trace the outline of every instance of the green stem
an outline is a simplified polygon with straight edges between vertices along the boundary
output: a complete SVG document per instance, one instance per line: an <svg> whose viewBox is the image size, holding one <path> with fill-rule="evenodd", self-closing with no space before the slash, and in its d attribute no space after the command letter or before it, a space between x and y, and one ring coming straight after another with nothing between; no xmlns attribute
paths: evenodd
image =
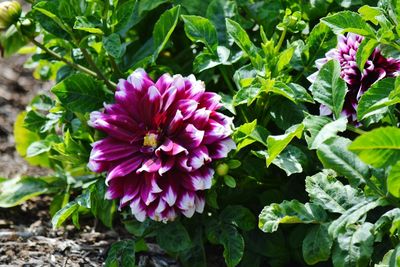
<svg viewBox="0 0 400 267"><path fill-rule="evenodd" d="M109 56L109 59L111 63L111 65L114 71L117 75L120 78L124 76L124 75L119 68L115 60L112 56Z"/></svg>
<svg viewBox="0 0 400 267"><path fill-rule="evenodd" d="M80 48L81 52L82 50L83 55L88 63L93 69L99 78L104 81L107 87L112 91L114 91L116 87L116 84L111 82L102 72L97 66L86 49L84 48Z"/></svg>
<svg viewBox="0 0 400 267"><path fill-rule="evenodd" d="M351 125L347 125L347 130L351 131L360 135L367 133L366 131L362 130Z"/></svg>
<svg viewBox="0 0 400 267"><path fill-rule="evenodd" d="M236 92L236 90L235 90L230 78L229 77L224 66L220 66L219 68L224 80L228 87L229 91L233 94L237 93Z"/></svg>
<svg viewBox="0 0 400 267"><path fill-rule="evenodd" d="M287 29L285 28L282 33L279 40L277 45L275 49L276 52L280 52L279 51L282 45L286 35L287 31Z"/></svg>
<svg viewBox="0 0 400 267"><path fill-rule="evenodd" d="M96 74L96 73L89 69L83 66L70 61L60 55L49 49L41 43L35 40L36 39L31 39L31 42L51 56L56 59L65 63L75 69L92 76L98 78L100 77Z"/></svg>

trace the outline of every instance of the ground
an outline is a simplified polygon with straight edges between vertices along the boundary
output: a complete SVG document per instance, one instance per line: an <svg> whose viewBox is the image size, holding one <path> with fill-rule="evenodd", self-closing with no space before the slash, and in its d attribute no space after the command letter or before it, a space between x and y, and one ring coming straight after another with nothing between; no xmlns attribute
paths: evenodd
<svg viewBox="0 0 400 267"><path fill-rule="evenodd" d="M110 246L114 241L131 237L118 224L113 231L98 225L92 218L82 220L80 231L70 224L56 230L52 229L48 209L52 198L45 196L41 196L16 207L8 209L0 209L0 267L9 266L102 266ZM32 71L21 67L25 60L22 56L9 59L0 59L0 177L10 178L27 175L36 176L48 174L49 170L29 166L15 151L13 135L13 124L18 113L24 110L29 101L40 91L48 91L52 84L36 81L32 76ZM137 256L139 260L139 266L176 266L176 262L170 259L155 245L149 244L150 251Z"/></svg>

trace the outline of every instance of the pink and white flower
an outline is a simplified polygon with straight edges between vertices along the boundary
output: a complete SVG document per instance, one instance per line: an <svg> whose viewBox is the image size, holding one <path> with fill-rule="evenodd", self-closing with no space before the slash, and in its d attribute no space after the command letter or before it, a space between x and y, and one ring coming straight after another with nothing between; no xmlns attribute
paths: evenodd
<svg viewBox="0 0 400 267"><path fill-rule="evenodd" d="M114 104L105 105L104 112L92 111L89 125L106 133L107 137L94 143L88 166L93 172L107 172L106 182L108 186L106 199L120 199L120 208L129 205L134 216L140 221L144 221L147 217L159 221L173 220L179 214L190 217L196 212L202 213L205 203L204 190L211 188L214 171L211 166L212 161L226 157L230 150L234 149L235 145L230 136L232 132L232 119L216 111L221 107L220 96L215 93L205 91L204 83L195 79L193 75L187 76L163 74L155 83L143 69L137 69L125 80L121 79L118 84Z"/></svg>
<svg viewBox="0 0 400 267"><path fill-rule="evenodd" d="M341 34L338 38L338 43L337 48L332 49L325 54L326 57L321 59L316 60L316 65L319 71L324 64L330 60L334 59L339 61L341 66L341 78L347 83L348 91L346 95L345 101L342 113L345 116L347 116L350 122L357 123L357 114L356 112L359 100L363 93L370 88L373 83L384 78L398 76L400 71L400 61L392 58L385 58L381 53L379 48L375 48L375 49L366 62L363 71L361 72L356 63L356 55L359 47L364 38L358 34L349 33L345 36ZM328 115L333 114L331 110L325 106L321 105L320 110L321 115ZM310 82L314 82L318 72L318 71L307 78Z"/></svg>

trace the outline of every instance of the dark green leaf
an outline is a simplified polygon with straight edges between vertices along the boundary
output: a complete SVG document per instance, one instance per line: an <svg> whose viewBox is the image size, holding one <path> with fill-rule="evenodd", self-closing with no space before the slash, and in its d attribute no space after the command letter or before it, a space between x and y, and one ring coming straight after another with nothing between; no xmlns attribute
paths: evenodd
<svg viewBox="0 0 400 267"><path fill-rule="evenodd" d="M329 16L322 19L321 20L335 31L335 33L340 34L346 32L351 32L365 36L374 37L375 33L372 27L367 24L358 13L353 12L349 11L342 11Z"/></svg>
<svg viewBox="0 0 400 267"><path fill-rule="evenodd" d="M395 82L395 78L387 78L380 80L375 83L361 96L357 109L357 116L358 120L362 120L376 114L384 113L387 109L387 107L395 104L400 103L400 98L396 97L392 99L389 97L391 92L394 90Z"/></svg>
<svg viewBox="0 0 400 267"><path fill-rule="evenodd" d="M240 24L232 20L228 19L226 19L226 26L228 34L232 37L235 42L241 49L243 51L248 55L252 63L252 64L256 69L261 70L263 65L263 61L260 55L259 55L257 47L252 43L248 35L244 29L240 26Z"/></svg>
<svg viewBox="0 0 400 267"><path fill-rule="evenodd" d="M185 24L184 28L188 38L194 42L200 42L204 44L209 50L209 51L215 55L217 51L216 51L218 44L217 33L213 24L207 19L199 16L187 15L182 15L182 18Z"/></svg>
<svg viewBox="0 0 400 267"><path fill-rule="evenodd" d="M305 118L303 122L305 126L305 138L307 142L309 149L318 149L319 146L328 139L337 135L338 132L342 132L346 130L347 123L347 119L344 117L342 117L337 120L333 121L330 118L326 117L309 115Z"/></svg>
<svg viewBox="0 0 400 267"><path fill-rule="evenodd" d="M310 88L315 100L320 103L330 108L333 112L336 118L339 118L342 110L347 89L346 83L340 78L341 68L339 62L336 60L331 60L323 65L317 76L315 81Z"/></svg>
<svg viewBox="0 0 400 267"><path fill-rule="evenodd" d="M180 13L180 6L178 5L164 12L158 20L155 25L153 31L154 47L155 49L152 60L154 62L167 43L169 39L177 24Z"/></svg>
<svg viewBox="0 0 400 267"><path fill-rule="evenodd" d="M382 127L373 130L360 136L353 141L349 146L349 150L357 154L364 162L373 166L377 168L386 167L395 164L400 158L400 129L393 127Z"/></svg>
<svg viewBox="0 0 400 267"><path fill-rule="evenodd" d="M366 63L368 59L371 55L374 50L379 43L375 40L373 39L369 39L365 38L361 43L357 50L356 59L357 65L360 71L363 71L365 63Z"/></svg>
<svg viewBox="0 0 400 267"><path fill-rule="evenodd" d="M327 261L329 258L331 253L331 249L333 242L332 238L329 236L328 229L327 225L323 224L319 224L321 225L316 225L311 227L303 241L302 246L302 251L304 259L307 264L312 265L322 261Z"/></svg>
<svg viewBox="0 0 400 267"><path fill-rule="evenodd" d="M107 258L105 263L105 267L135 267L135 241L133 240L124 240L113 243L108 253Z"/></svg>
<svg viewBox="0 0 400 267"><path fill-rule="evenodd" d="M106 37L103 37L103 46L109 55L115 58L119 58L123 56L124 51L123 47L121 43L121 40L119 35L115 33L112 34Z"/></svg>
<svg viewBox="0 0 400 267"><path fill-rule="evenodd" d="M370 177L369 167L365 164L352 152L348 151L347 147L350 145L351 141L345 138L341 137L332 137L327 140L319 146L317 153L319 158L326 168L329 168L334 170L338 173L346 177L352 185L358 185L363 182Z"/></svg>
<svg viewBox="0 0 400 267"><path fill-rule="evenodd" d="M245 231L249 231L253 229L256 225L256 220L252 212L248 209L242 206L238 205L233 205L235 206L228 206L221 212L220 217L223 222L232 224Z"/></svg>
<svg viewBox="0 0 400 267"><path fill-rule="evenodd" d="M327 219L327 215L325 211L318 205L310 203L302 204L297 200L293 200L289 201L285 200L280 204L274 203L268 206L264 207L259 216L259 226L262 231L269 233L275 232L278 228L280 224L293 224L302 223L306 224L315 223L322 223Z"/></svg>
<svg viewBox="0 0 400 267"><path fill-rule="evenodd" d="M52 92L56 95L62 104L68 109L74 112L84 113L99 109L103 106L103 103L106 99L106 95L102 85L98 82L89 76L82 74L75 74L70 76L66 79L56 85L52 88Z"/></svg>
<svg viewBox="0 0 400 267"><path fill-rule="evenodd" d="M319 205L324 208L324 209L334 213L344 213L348 209L355 205L364 200L359 191L349 185L344 185L338 180L327 172L322 172L306 178L306 189L312 202Z"/></svg>
<svg viewBox="0 0 400 267"><path fill-rule="evenodd" d="M113 218L116 211L116 206L115 201L105 199L106 190L106 186L104 180L100 179L91 189L91 194L90 198L91 202L91 211L95 217L99 219L104 225L111 228L112 226Z"/></svg>
<svg viewBox="0 0 400 267"><path fill-rule="evenodd" d="M29 199L42 194L49 192L49 184L40 178L26 177L24 178L5 179L4 181L0 181L0 208L7 208L15 206L20 204Z"/></svg>
<svg viewBox="0 0 400 267"><path fill-rule="evenodd" d="M337 239L337 242L334 247L332 253L332 259L334 266L340 267L351 266L368 266L370 261L373 250L374 238L372 234L373 224L369 223L365 223L359 226L354 226L354 228L348 228L345 232L340 234Z"/></svg>
<svg viewBox="0 0 400 267"><path fill-rule="evenodd" d="M157 242L161 247L167 251L172 252L179 252L188 249L191 245L191 241L188 233L185 227L179 222L173 222L165 225L159 229L157 236Z"/></svg>

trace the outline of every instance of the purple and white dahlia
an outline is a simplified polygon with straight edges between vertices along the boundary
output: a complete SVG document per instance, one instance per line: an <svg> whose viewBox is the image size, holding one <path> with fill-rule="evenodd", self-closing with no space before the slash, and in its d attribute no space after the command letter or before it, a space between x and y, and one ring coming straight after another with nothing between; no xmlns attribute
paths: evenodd
<svg viewBox="0 0 400 267"><path fill-rule="evenodd" d="M118 84L114 104L105 105L104 112L92 111L89 124L93 127L106 133L107 137L94 143L88 166L94 172L107 172L106 182L107 186L106 199L120 199L120 208L129 205L134 216L140 221L144 221L147 217L159 221L173 220L180 213L190 218L195 211L202 213L205 203L204 190L211 188L214 172L210 163L214 160L224 158L236 146L230 137L232 130L232 119L216 111L221 107L220 98L216 93L206 92L204 83L195 79L194 75L186 76L164 74L154 83L143 69L137 69L125 80L121 79Z"/></svg>
<svg viewBox="0 0 400 267"><path fill-rule="evenodd" d="M356 113L358 102L363 93L370 88L373 83L386 77L394 77L398 75L400 71L400 60L389 58L385 58L381 53L379 48L376 48L365 63L364 70L361 72L356 63L356 56L358 48L363 40L362 36L353 33L349 33L345 36L341 34L338 38L338 43L337 48L332 49L325 54L326 57L321 59L316 60L316 65L319 71L324 64L330 60L334 59L339 61L341 66L341 78L347 83L348 91L346 95L342 114L348 117L350 122L356 123L357 114ZM320 108L321 115L329 115L333 112L327 107L322 105ZM307 78L309 81L314 82L318 72L318 71Z"/></svg>

